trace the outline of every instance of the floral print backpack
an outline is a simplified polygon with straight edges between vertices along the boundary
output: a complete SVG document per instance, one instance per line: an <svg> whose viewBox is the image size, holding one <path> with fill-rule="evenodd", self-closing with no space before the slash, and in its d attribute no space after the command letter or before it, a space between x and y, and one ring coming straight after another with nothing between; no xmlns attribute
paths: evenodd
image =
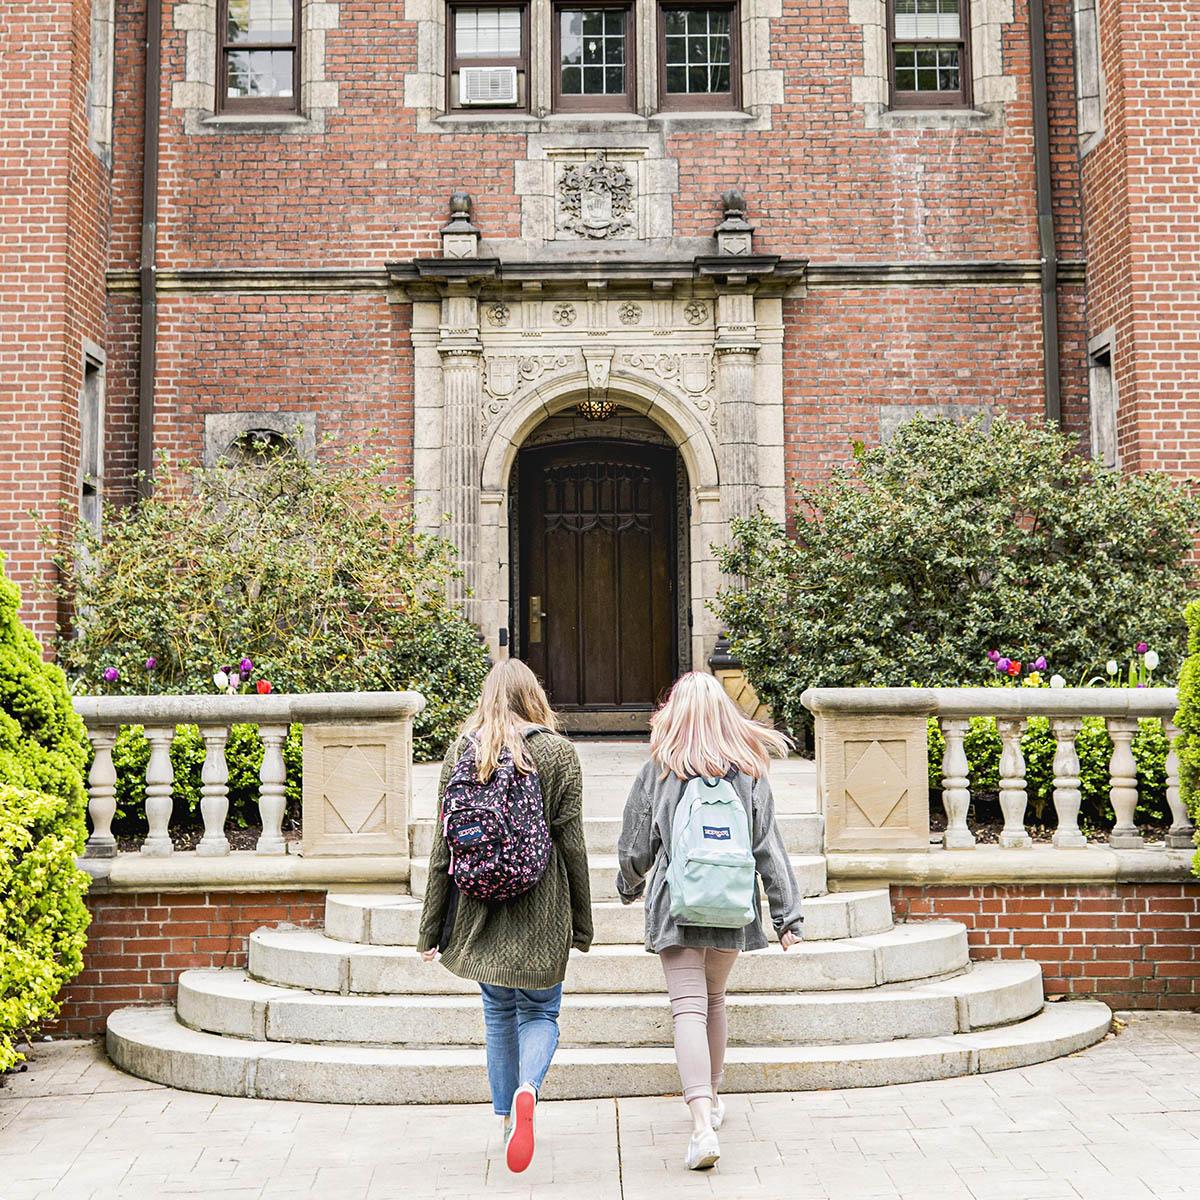
<svg viewBox="0 0 1200 1200"><path fill-rule="evenodd" d="M442 798L441 823L450 854L449 873L459 892L492 903L507 902L532 890L541 880L547 868L552 844L537 772L524 774L517 770L510 752L505 748L491 777L481 784L477 776L476 742L468 737L448 781Z"/></svg>

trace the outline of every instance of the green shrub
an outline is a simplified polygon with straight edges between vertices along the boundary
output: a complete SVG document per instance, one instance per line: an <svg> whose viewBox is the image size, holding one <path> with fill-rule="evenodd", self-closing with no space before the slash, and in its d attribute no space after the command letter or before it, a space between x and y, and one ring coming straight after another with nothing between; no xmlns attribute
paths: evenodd
<svg viewBox="0 0 1200 1200"><path fill-rule="evenodd" d="M86 799L82 779L86 738L81 721L74 712L62 670L43 661L39 643L17 618L21 594L3 573L0 555L0 1071L6 1070L22 1057L15 1050L16 1039L57 1013L57 996L63 985L80 972L89 916L83 900L89 877L75 866L75 857L84 846Z"/></svg>
<svg viewBox="0 0 1200 1200"><path fill-rule="evenodd" d="M1102 718L1084 718L1075 743L1080 762L1081 824L1093 827L1111 827L1116 817L1109 801L1109 771L1112 743ZM1168 745L1159 720L1142 719L1132 744L1137 766L1139 798L1135 819L1140 823L1165 823L1170 815L1166 799L1166 760ZM1046 718L1034 717L1029 720L1020 745L1026 762L1027 820L1039 824L1054 825L1053 788L1055 741ZM998 801L1001 742L994 717L973 717L964 744L970 768L970 784L975 805ZM929 787L940 792L944 740L935 718L929 721Z"/></svg>
<svg viewBox="0 0 1200 1200"><path fill-rule="evenodd" d="M1184 610L1188 629L1188 655L1181 670L1178 688L1178 709L1175 720L1181 732L1176 744L1179 761L1181 795L1194 819L1200 816L1200 600L1194 600ZM1200 876L1200 852L1198 852L1192 868Z"/></svg>
<svg viewBox="0 0 1200 1200"><path fill-rule="evenodd" d="M454 549L446 541L417 532L407 496L387 481L394 468L385 458L363 462L354 448L330 448L321 462L310 462L291 455L269 455L250 465L181 471L162 464L153 497L134 508L105 510L103 542L84 526L56 548L65 593L79 615L73 630L59 638L60 659L84 691L128 694L213 692L215 671L251 659L255 677L267 680L277 692L419 689L428 703L415 722L414 742L417 759L437 759L478 694L488 663L476 629L446 597L447 583L457 574ZM191 732L175 750L184 807L194 807L202 746ZM228 752L233 793L258 770L254 738L233 738ZM142 786L123 771L118 797L124 809ZM131 762L132 745L125 734L121 760Z"/></svg>
<svg viewBox="0 0 1200 1200"><path fill-rule="evenodd" d="M720 594L714 606L759 695L783 723L796 730L808 724L799 696L810 686L982 685L996 676L985 652L998 647L1028 663L1043 654L1071 685L1086 680L1142 640L1158 650L1163 678L1173 678L1183 654L1182 607L1192 573L1188 562L1200 501L1162 475L1130 475L1104 470L1078 454L1075 439L1048 426L1029 425L1000 416L990 426L918 419L903 427L887 445L867 450L858 446L851 469L835 471L826 485L799 490L792 533L761 514L734 523L731 546L719 552L721 567L740 581Z"/></svg>

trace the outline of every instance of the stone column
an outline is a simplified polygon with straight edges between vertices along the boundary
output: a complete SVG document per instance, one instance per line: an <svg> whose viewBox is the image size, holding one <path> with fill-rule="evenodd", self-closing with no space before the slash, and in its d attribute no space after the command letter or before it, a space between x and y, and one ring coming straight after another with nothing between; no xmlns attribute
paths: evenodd
<svg viewBox="0 0 1200 1200"><path fill-rule="evenodd" d="M480 491L479 429L482 344L479 339L478 301L475 292L468 284L452 283L443 302L441 334L438 350L442 357L443 377L442 502L445 515L441 533L457 547L464 576L451 584L451 598L461 603L468 618L478 624L477 603L467 595L477 590L479 551L478 540Z"/></svg>
<svg viewBox="0 0 1200 1200"><path fill-rule="evenodd" d="M758 506L758 458L757 413L754 395L756 357L759 349L756 333L753 292L747 288L719 293L717 300L716 342L719 461L723 522L751 515Z"/></svg>

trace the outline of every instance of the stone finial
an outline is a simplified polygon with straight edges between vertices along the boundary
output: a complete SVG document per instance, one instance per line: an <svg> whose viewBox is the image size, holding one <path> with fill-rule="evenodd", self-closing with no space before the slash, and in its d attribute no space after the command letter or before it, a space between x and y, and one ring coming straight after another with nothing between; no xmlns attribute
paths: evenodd
<svg viewBox="0 0 1200 1200"><path fill-rule="evenodd" d="M715 232L719 254L743 256L750 255L753 249L753 227L746 219L746 202L742 192L735 188L722 193L721 198L723 217Z"/></svg>
<svg viewBox="0 0 1200 1200"><path fill-rule="evenodd" d="M471 219L473 203L470 195L465 192L454 192L450 200L450 221L441 228L443 256L447 258L478 258L480 231Z"/></svg>

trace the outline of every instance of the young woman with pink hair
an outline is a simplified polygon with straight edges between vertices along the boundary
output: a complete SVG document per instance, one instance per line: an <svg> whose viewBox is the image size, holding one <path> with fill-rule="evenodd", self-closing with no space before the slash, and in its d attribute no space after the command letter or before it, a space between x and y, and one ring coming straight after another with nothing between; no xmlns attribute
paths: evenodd
<svg viewBox="0 0 1200 1200"><path fill-rule="evenodd" d="M682 676L651 720L650 759L640 771L626 804L619 846L618 891L626 904L645 894L646 950L660 955L672 1008L676 1056L685 1099L694 1122L685 1161L692 1170L713 1167L721 1155L717 1135L726 1110L718 1095L728 1035L725 999L726 982L740 951L765 948L757 881L753 886L753 919L743 927L711 927L674 918L668 880L674 819L691 780L727 780L746 811L754 866L766 894L774 927L785 952L800 939L802 924L799 890L776 819L767 772L771 755L785 756L790 744L782 734L743 715L712 674L695 671Z"/></svg>

